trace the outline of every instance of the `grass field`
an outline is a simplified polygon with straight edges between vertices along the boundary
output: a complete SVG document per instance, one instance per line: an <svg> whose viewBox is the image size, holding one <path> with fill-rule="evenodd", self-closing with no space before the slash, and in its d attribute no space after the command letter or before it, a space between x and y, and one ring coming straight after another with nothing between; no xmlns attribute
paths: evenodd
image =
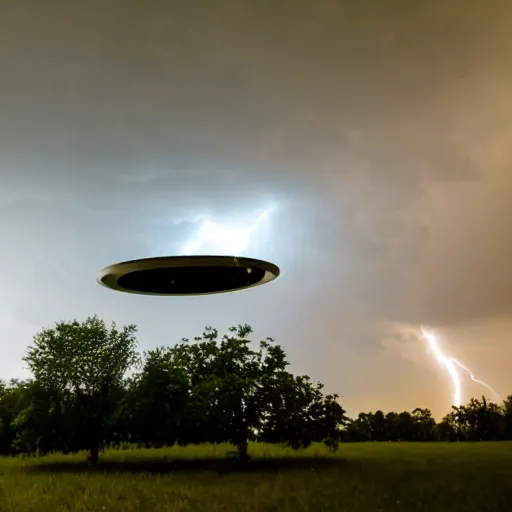
<svg viewBox="0 0 512 512"><path fill-rule="evenodd" d="M339 452L333 455L320 445L298 453L276 446L252 445L250 452L253 458L247 467L241 468L224 458L229 446L207 446L153 450L110 451L103 454L99 468L91 468L84 463L85 454L27 459L0 458L0 511L146 511L297 511L381 511L385 510L476 511L512 510L512 443L503 443L444 444L374 443L341 445Z"/></svg>

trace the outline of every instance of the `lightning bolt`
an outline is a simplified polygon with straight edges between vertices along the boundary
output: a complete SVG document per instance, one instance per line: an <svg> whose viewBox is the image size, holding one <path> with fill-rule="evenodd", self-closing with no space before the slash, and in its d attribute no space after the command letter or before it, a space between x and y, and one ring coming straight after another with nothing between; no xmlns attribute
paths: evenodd
<svg viewBox="0 0 512 512"><path fill-rule="evenodd" d="M496 401L501 401L501 398L499 394L496 390L486 383L476 378L472 372L468 368L455 358L452 358L453 363L454 363L458 366L469 375L470 379L476 383L488 389L491 393Z"/></svg>
<svg viewBox="0 0 512 512"><path fill-rule="evenodd" d="M421 329L423 338L437 361L447 372L452 382L453 388L453 393L452 402L454 406L459 407L462 405L462 384L459 369L468 374L471 380L487 388L492 393L494 400L501 401L500 395L488 384L476 378L472 372L468 368L455 358L445 355L442 350L436 336L433 334L426 331L422 325Z"/></svg>
<svg viewBox="0 0 512 512"><path fill-rule="evenodd" d="M461 382L459 374L457 370L456 365L452 359L444 355L436 337L431 333L426 332L422 326L421 329L423 338L427 343L438 363L445 368L452 381L453 387L453 396L452 401L454 406L459 407L462 401L461 394Z"/></svg>
<svg viewBox="0 0 512 512"><path fill-rule="evenodd" d="M261 223L268 219L273 208L269 208L261 213L250 226L243 228L236 228L220 225L208 218L204 219L194 239L184 246L182 252L185 254L197 254L202 247L209 243L212 243L222 248L222 251L234 256L239 256L246 251L249 245L251 237Z"/></svg>

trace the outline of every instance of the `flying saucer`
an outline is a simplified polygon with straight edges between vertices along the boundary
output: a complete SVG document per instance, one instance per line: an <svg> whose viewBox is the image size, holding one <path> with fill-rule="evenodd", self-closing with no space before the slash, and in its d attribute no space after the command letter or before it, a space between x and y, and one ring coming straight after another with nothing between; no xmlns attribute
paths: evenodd
<svg viewBox="0 0 512 512"><path fill-rule="evenodd" d="M280 272L279 268L274 264L264 261L250 258L226 256L176 256L149 258L122 262L104 268L97 279L100 284L111 289L133 294L176 296L216 294L235 291L253 287L267 283L277 278Z"/></svg>

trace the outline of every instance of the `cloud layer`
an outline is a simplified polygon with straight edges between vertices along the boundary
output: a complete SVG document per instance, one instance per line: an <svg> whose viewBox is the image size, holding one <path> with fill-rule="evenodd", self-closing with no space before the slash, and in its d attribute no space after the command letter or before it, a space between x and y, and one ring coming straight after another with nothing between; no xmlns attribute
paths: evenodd
<svg viewBox="0 0 512 512"><path fill-rule="evenodd" d="M210 323L222 326L248 320L264 335L276 335L287 346L295 366L315 375L365 408L377 383L389 382L397 403L413 404L420 391L401 392L397 372L407 375L407 364L383 342L398 324L458 325L512 314L511 232L508 223L512 215L509 141L512 135L511 73L508 63L510 6L496 0L483 6L454 0L413 3L396 0L388 3L328 1L283 3L222 0L217 2L190 2L185 6L112 2L84 7L56 1L54 11L33 2L5 4L0 8L0 71L2 75L0 134L0 222L5 246L0 261L9 271L3 282L3 306L15 320L3 336L21 346L27 342L23 329L66 317L96 312L140 324L144 345L170 343ZM284 271L278 282L245 295L172 302L108 294L93 282L98 270L109 262L176 251L194 228L197 216L236 217L275 204L270 232L272 243L252 246L253 255L273 259ZM16 367L6 340L3 372Z"/></svg>

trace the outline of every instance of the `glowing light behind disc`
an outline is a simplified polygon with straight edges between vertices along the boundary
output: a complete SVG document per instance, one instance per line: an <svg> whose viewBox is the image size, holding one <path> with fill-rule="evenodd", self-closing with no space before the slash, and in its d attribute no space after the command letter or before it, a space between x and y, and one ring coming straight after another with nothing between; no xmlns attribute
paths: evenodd
<svg viewBox="0 0 512 512"><path fill-rule="evenodd" d="M248 248L251 242L252 237L255 232L263 223L267 221L273 209L273 207L262 212L249 226L243 227L217 224L212 220L208 218L204 219L195 237L182 248L182 254L191 255L195 255L199 253L205 253L224 254L236 256L241 256Z"/></svg>

